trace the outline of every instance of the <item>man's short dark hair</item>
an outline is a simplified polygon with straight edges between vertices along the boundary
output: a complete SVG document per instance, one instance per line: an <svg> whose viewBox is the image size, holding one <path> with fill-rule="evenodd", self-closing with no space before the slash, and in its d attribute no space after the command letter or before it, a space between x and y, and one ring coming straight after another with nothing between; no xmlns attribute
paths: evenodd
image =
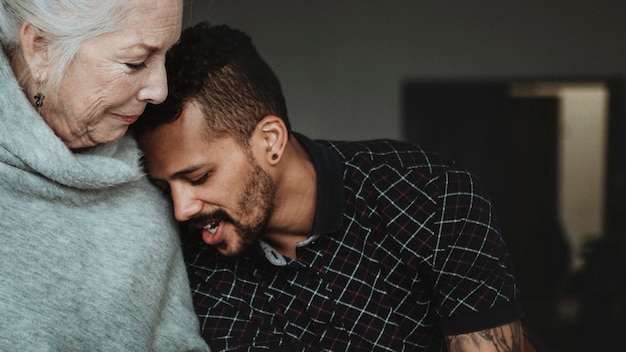
<svg viewBox="0 0 626 352"><path fill-rule="evenodd" d="M208 134L214 137L233 136L238 142L246 144L256 125L264 116L272 115L281 117L290 131L290 125L288 119L286 105L279 80L271 69L258 53L249 36L241 31L225 25L212 26L207 22L201 22L183 30L180 41L168 52L166 60L169 93L167 98L162 104L156 105L149 104L142 116L133 128L139 134L146 129L151 129L179 118L185 105L193 101L199 103L206 116Z"/></svg>

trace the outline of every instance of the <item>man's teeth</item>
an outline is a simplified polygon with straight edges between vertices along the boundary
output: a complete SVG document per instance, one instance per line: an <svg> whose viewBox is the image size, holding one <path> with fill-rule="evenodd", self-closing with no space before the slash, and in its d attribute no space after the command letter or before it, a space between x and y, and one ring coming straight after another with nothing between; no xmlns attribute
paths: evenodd
<svg viewBox="0 0 626 352"><path fill-rule="evenodd" d="M218 226L218 223L216 222L212 222L214 223L210 223L203 228L207 230L207 231L213 234L215 234L217 230Z"/></svg>

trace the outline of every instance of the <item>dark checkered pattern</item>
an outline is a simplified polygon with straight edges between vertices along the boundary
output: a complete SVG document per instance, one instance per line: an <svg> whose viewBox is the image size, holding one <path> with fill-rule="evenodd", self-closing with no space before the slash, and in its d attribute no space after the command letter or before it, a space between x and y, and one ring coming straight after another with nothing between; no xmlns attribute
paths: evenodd
<svg viewBox="0 0 626 352"><path fill-rule="evenodd" d="M320 234L298 248L297 261L284 258L275 252L267 254L287 261L284 265L270 263L259 247L258 255L236 259L223 258L212 248L197 242L185 247L195 307L201 322L203 335L214 351L444 351L442 336L483 329L521 318L517 288L512 274L509 255L492 217L491 206L474 178L445 160L411 145L391 141L343 142L312 141L298 135L316 163L319 179L343 183L343 202L329 189L318 190L318 210L315 222ZM319 214L344 212L340 222L326 223ZM320 160L331 160L339 158L338 173L321 165Z"/></svg>

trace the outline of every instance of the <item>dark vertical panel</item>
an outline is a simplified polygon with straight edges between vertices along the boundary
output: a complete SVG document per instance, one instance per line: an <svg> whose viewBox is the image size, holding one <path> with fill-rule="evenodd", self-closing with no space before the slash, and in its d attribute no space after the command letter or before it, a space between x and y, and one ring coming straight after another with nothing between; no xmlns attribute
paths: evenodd
<svg viewBox="0 0 626 352"><path fill-rule="evenodd" d="M624 220L626 217L626 88L623 80L612 80L608 82L610 93L608 119L609 123L608 130L606 200L605 232L608 238L623 238L626 234L626 223Z"/></svg>
<svg viewBox="0 0 626 352"><path fill-rule="evenodd" d="M408 82L403 88L404 120L403 133L404 139L415 143L426 149L437 152L454 160L461 166L473 172L489 192L500 219L501 215L500 209L503 205L504 181L504 118L507 96L507 85L503 82Z"/></svg>
<svg viewBox="0 0 626 352"><path fill-rule="evenodd" d="M522 294L522 300L527 314L526 323L541 333L557 323L558 318L558 291L568 276L571 259L569 245L558 216L557 206L558 128L558 98L518 98L509 100L506 117L506 165L505 169L506 199L504 222L504 234L512 254L516 268L516 273Z"/></svg>

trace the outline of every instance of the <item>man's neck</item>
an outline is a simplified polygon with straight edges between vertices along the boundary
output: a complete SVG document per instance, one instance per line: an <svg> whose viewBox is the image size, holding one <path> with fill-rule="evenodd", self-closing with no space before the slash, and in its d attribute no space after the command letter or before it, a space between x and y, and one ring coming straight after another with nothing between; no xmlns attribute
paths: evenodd
<svg viewBox="0 0 626 352"><path fill-rule="evenodd" d="M308 154L295 138L291 138L285 151L279 167L276 183L277 188L274 201L274 209L263 238L266 242L274 247L279 253L292 258L296 258L296 244L305 240L311 235L317 200L317 177L314 165Z"/></svg>

